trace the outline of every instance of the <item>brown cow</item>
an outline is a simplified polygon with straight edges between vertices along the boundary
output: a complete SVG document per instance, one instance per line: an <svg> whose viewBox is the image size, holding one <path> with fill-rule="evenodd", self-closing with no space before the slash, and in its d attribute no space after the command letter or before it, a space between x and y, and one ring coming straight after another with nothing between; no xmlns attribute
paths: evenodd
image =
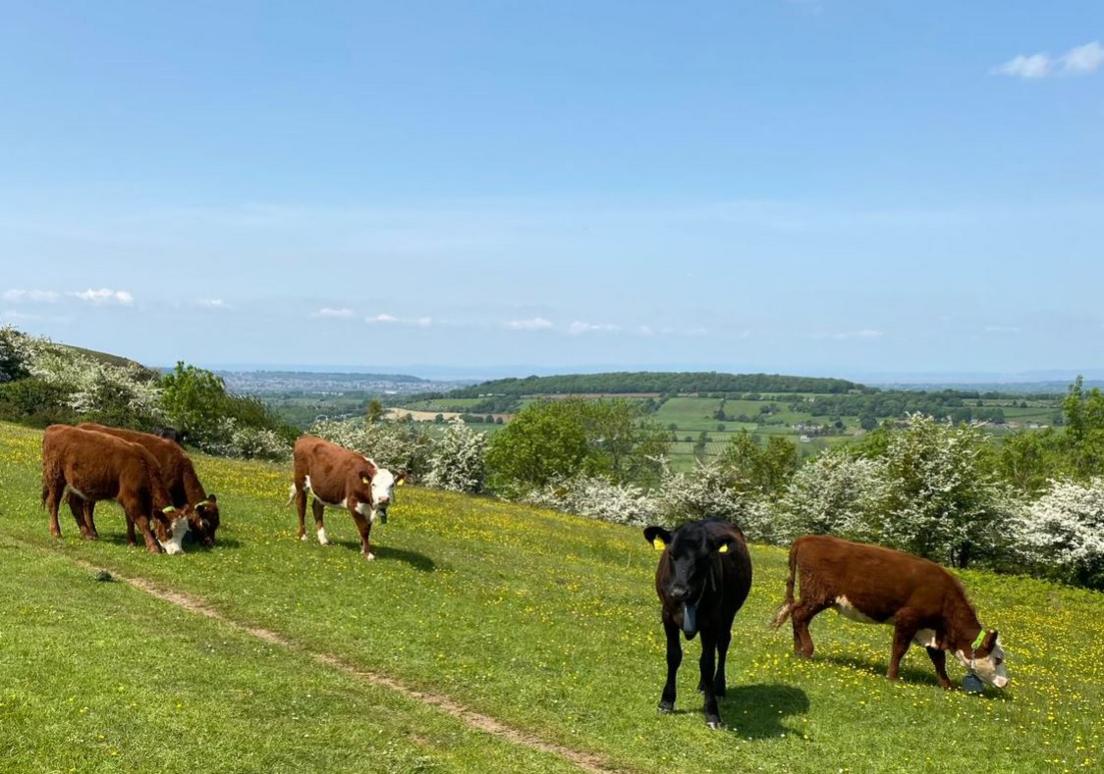
<svg viewBox="0 0 1104 774"><path fill-rule="evenodd" d="M46 429L43 438L43 464L42 501L50 514L50 531L56 538L61 536L58 514L61 498L70 493L88 501L117 500L127 517L128 542L134 544L134 524L141 530L148 550L152 553L161 553L162 545L150 530L150 522L152 518L161 542L167 544L169 552L176 553L181 530L191 512L190 506L183 510L174 507L164 486L156 459L142 447L105 434L63 425L52 425ZM98 537L74 510L74 517L84 538Z"/></svg>
<svg viewBox="0 0 1104 774"><path fill-rule="evenodd" d="M808 625L813 617L831 607L843 616L859 622L892 624L895 630L887 677L897 679L901 660L912 642L925 647L937 673L940 685L947 689L953 687L946 673L946 652L950 651L969 672L1001 689L1010 681L1003 663L1005 656L996 631L986 631L981 625L961 583L944 568L928 560L891 549L824 536L805 536L792 543L785 601L773 622L775 629L791 616L795 653L806 658L813 656L814 648ZM801 600L794 601L795 575L799 576Z"/></svg>
<svg viewBox="0 0 1104 774"><path fill-rule="evenodd" d="M377 519L386 524L388 509L393 500L393 488L405 481L408 475L403 471L396 476L390 471L379 467L369 458L319 438L304 435L296 441L293 452L294 478L290 493L296 504L298 519L298 537L305 542L305 515L308 489L313 495L312 509L314 516L319 544L328 545L323 519L324 506L348 508L362 539L362 554L369 560L376 558L371 554L369 537L372 525Z"/></svg>
<svg viewBox="0 0 1104 774"><path fill-rule="evenodd" d="M160 467L162 479L167 489L173 505L181 508L190 504L195 511L189 521L189 528L203 544L209 547L214 545L216 532L220 524L220 515L216 496L204 489L189 458L177 443L157 435L92 423L81 423L78 428L108 434L142 446L154 456ZM69 498L70 507L76 512L76 506L83 504L85 521L94 533L94 502L89 500L81 501L71 494Z"/></svg>

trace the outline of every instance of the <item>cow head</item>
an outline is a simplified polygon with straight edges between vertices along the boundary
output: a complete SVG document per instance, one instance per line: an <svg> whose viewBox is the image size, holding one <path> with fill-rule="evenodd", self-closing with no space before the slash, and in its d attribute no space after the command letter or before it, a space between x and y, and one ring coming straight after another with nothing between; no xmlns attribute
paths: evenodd
<svg viewBox="0 0 1104 774"><path fill-rule="evenodd" d="M409 477L407 471L403 470L395 473L385 468L378 468L371 481L372 510L380 519L382 523L386 523L390 505L394 502L394 488L403 485Z"/></svg>
<svg viewBox="0 0 1104 774"><path fill-rule="evenodd" d="M206 499L193 506L193 512L189 519L189 524L191 531L202 544L207 547L212 547L215 542L215 535L220 523L220 517L217 499L214 494L209 494Z"/></svg>
<svg viewBox="0 0 1104 774"><path fill-rule="evenodd" d="M660 561L660 589L666 603L681 609L682 629L687 636L692 638L697 633L697 609L714 570L716 558L730 550L731 536L708 528L707 523L693 522L679 528L672 533L660 526L650 526L644 529L644 537L655 549L663 552Z"/></svg>
<svg viewBox="0 0 1104 774"><path fill-rule="evenodd" d="M195 509L190 505L180 508L169 505L156 514L154 519L156 536L164 551L169 554L184 553L183 541L186 534L190 531L192 523L195 519Z"/></svg>
<svg viewBox="0 0 1104 774"><path fill-rule="evenodd" d="M982 680L998 688L1003 688L1008 684L1009 679L1005 665L1005 653L1001 645L997 630L992 630L987 632L983 629L969 649L969 652L959 649L955 652L956 657L961 664Z"/></svg>

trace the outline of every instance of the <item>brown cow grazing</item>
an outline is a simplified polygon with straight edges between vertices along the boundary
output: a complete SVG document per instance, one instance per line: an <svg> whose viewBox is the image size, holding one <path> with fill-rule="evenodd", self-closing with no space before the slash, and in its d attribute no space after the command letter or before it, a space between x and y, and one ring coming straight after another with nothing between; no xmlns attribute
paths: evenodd
<svg viewBox="0 0 1104 774"><path fill-rule="evenodd" d="M216 496L204 489L196 473L192 462L180 446L173 441L157 435L92 423L81 423L78 428L108 434L141 446L152 454L160 466L162 480L168 491L172 504L180 508L191 505L194 511L189 521L189 530L207 547L214 546L216 532L220 524L220 514ZM94 503L88 500L82 501L71 494L69 500L70 508L83 503L85 520L94 533Z"/></svg>
<svg viewBox="0 0 1104 774"><path fill-rule="evenodd" d="M815 650L808 627L812 617L831 607L843 616L859 622L893 624L894 636L887 676L896 681L901 660L912 642L924 646L934 666L941 686L949 690L952 686L946 671L946 652L951 652L970 673L1001 689L1009 682L1004 662L1005 655L996 632L983 629L961 583L944 568L928 560L891 549L824 536L805 536L795 541L790 550L785 602L772 623L777 629L789 616L792 620L795 653L809 659ZM800 578L800 600L794 601L795 576Z"/></svg>
<svg viewBox="0 0 1104 774"><path fill-rule="evenodd" d="M666 636L667 675L659 705L661 712L673 712L676 695L676 675L682 659L680 628L689 641L700 631L702 650L699 665L700 676L699 689L704 695L704 714L709 727L716 729L722 727L717 700L726 694L725 662L734 617L749 593L752 577L752 567L743 534L735 525L717 518L684 524L672 533L661 527L649 526L644 531L645 538L661 552L654 583L662 606L662 620Z"/></svg>
<svg viewBox="0 0 1104 774"><path fill-rule="evenodd" d="M134 524L142 531L148 551L160 554L163 542L170 553L178 553L182 527L186 528L190 508L181 510L174 507L163 484L156 459L142 447L105 434L63 425L52 425L46 429L43 439L43 466L42 501L50 514L50 531L56 538L61 536L58 513L60 503L65 494L73 494L85 501L116 500L126 513L129 543L134 544ZM85 539L97 537L75 510L74 517ZM150 528L151 517L161 542L154 535Z"/></svg>
<svg viewBox="0 0 1104 774"><path fill-rule="evenodd" d="M374 559L369 539L372 526L377 519L386 524L388 508L393 502L395 486L403 484L407 477L405 471L395 475L390 471L379 467L369 458L319 438L305 435L296 441L293 452L294 478L290 493L296 504L298 519L298 535L301 540L306 540L305 517L308 489L313 495L312 507L319 544L328 545L323 519L324 506L345 507L350 513L360 534L362 542L362 553L366 559Z"/></svg>

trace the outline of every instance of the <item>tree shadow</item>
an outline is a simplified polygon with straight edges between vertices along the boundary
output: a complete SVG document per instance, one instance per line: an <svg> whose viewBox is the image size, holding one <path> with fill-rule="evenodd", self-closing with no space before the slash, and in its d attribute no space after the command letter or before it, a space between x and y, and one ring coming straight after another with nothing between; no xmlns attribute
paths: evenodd
<svg viewBox="0 0 1104 774"><path fill-rule="evenodd" d="M377 561L399 561L404 562L416 570L423 572L431 572L435 570L436 564L432 559L421 553L404 549L373 543L371 549ZM358 541L339 540L332 541L332 545L339 545L359 552L362 544Z"/></svg>
<svg viewBox="0 0 1104 774"><path fill-rule="evenodd" d="M760 683L760 684L728 686L726 697L719 699L720 713L727 731L749 739L762 739L776 737L793 731L783 724L786 717L808 713L810 703L807 694L800 688L778 683Z"/></svg>

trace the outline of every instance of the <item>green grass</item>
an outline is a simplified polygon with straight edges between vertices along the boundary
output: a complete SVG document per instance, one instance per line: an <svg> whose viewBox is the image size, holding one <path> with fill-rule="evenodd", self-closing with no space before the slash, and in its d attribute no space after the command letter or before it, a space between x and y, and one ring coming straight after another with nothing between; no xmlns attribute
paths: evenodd
<svg viewBox="0 0 1104 774"><path fill-rule="evenodd" d="M822 616L812 626L819 650L811 663L790 656L790 636L764 626L782 598L785 551L754 545L755 587L736 623L729 666L730 695L720 705L728 730L709 732L695 691L698 644L690 642L679 683L679 714L659 717L655 710L664 671L662 635L651 581L656 559L637 530L490 500L405 487L376 541L377 562L361 560L350 518L332 512L326 527L336 544L326 548L295 540L293 511L285 506L288 471L275 466L198 458L201 474L220 499L225 521L218 548L177 557L153 556L122 546L123 519L111 505L102 507L100 543L83 543L70 527L60 544L50 539L38 501L38 433L0 424L0 521L3 536L35 545L35 551L0 547L0 670L0 748L21 763L12 770L87 770L105 755L97 735L104 734L132 770L209 769L270 771L368 767L439 768L553 769L562 762L468 731L447 716L317 667L308 659L255 641L116 584L94 584L68 560L74 557L201 596L230 619L274 630L306 651L322 651L453 699L554 742L595 753L626 770L894 771L1096 769L1104 746L1104 642L1099 631L1104 595L1024 579L969 572L962 574L986 624L1000 628L1009 657L1011 690L979 697L939 690L924 652L910 652L901 683L884 680L891 631ZM202 743L174 746L152 731L160 719L166 728L206 728ZM149 669L158 654L171 654L174 668L163 673Z"/></svg>

